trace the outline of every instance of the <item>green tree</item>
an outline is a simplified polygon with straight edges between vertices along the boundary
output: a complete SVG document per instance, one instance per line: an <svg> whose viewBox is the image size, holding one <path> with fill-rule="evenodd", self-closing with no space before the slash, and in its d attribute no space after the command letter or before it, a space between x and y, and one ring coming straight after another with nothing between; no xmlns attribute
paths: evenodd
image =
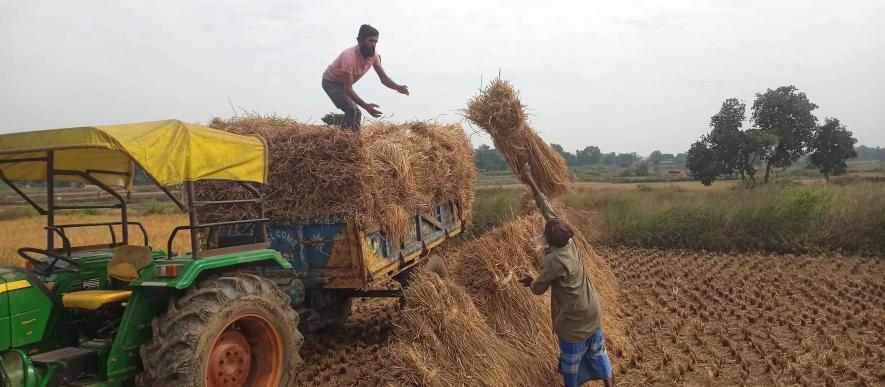
<svg viewBox="0 0 885 387"><path fill-rule="evenodd" d="M478 169L489 171L501 171L506 170L509 168L506 162L500 152L490 146L483 144L476 149L475 156L475 164Z"/></svg>
<svg viewBox="0 0 885 387"><path fill-rule="evenodd" d="M817 122L816 118L811 112L818 107L810 101L804 93L798 91L796 87L791 85L768 90L764 93L757 93L752 109L752 120L757 128L761 129L773 135L777 140L773 150L765 159L765 183L769 181L770 172L773 167L786 168L805 154Z"/></svg>
<svg viewBox="0 0 885 387"><path fill-rule="evenodd" d="M612 152L602 155L602 163L605 165L614 165L618 164L618 157L616 153Z"/></svg>
<svg viewBox="0 0 885 387"><path fill-rule="evenodd" d="M698 176L702 176L711 181L709 176L715 173L716 178L723 175L739 175L745 186L750 187L755 185L756 166L759 160L770 158L777 139L771 132L760 129L741 130L746 117L746 104L735 98L729 98L723 102L718 112L710 118L711 132L707 135L701 141L706 149L699 145L695 147L693 166L697 171ZM698 165L703 160L704 166ZM708 149L710 154L703 153Z"/></svg>
<svg viewBox="0 0 885 387"><path fill-rule="evenodd" d="M639 155L634 152L629 153L619 153L617 156L617 164L622 167L628 167L639 161L640 159Z"/></svg>
<svg viewBox="0 0 885 387"><path fill-rule="evenodd" d="M850 158L856 157L857 154L853 146L857 141L846 127L842 125L838 119L832 118L827 118L824 125L819 126L815 131L811 141L810 148L812 152L810 156L811 163L817 167L824 175L828 181L831 176L837 176L846 172L847 169L845 161Z"/></svg>
<svg viewBox="0 0 885 387"><path fill-rule="evenodd" d="M718 113L711 117L711 125L712 129L709 139L713 152L719 160L721 174L738 174L746 187L753 187L756 183L755 176L757 164L760 158L769 158L777 139L771 133L758 129L740 130L746 118L746 104L733 97L724 101Z"/></svg>
<svg viewBox="0 0 885 387"><path fill-rule="evenodd" d="M750 187L755 186L756 182L755 178L756 170L756 166L760 161L768 158L773 151L778 139L775 136L761 129L749 129L743 132L740 150L740 161L741 163L740 174L746 187Z"/></svg>
<svg viewBox="0 0 885 387"><path fill-rule="evenodd" d="M705 186L709 186L717 179L720 174L721 168L719 164L719 160L711 149L706 137L706 135L692 145L686 154L687 158L686 165L689 170L689 174L693 179L701 181Z"/></svg>
<svg viewBox="0 0 885 387"><path fill-rule="evenodd" d="M637 176L645 176L649 175L649 166L647 161L642 161L634 165L634 174Z"/></svg>
<svg viewBox="0 0 885 387"><path fill-rule="evenodd" d="M742 102L735 98L729 98L723 102L718 113L712 116L710 120L711 131L707 139L711 150L718 160L717 164L721 167L720 174L740 174L743 178L742 152L745 144L744 135L741 128L746 117L746 105Z"/></svg>
<svg viewBox="0 0 885 387"><path fill-rule="evenodd" d="M561 145L551 143L550 146L561 155L566 162L566 164L571 166L576 164L576 158L575 154L565 151Z"/></svg>
<svg viewBox="0 0 885 387"><path fill-rule="evenodd" d="M651 153L648 158L648 161L655 165L659 165L664 159L663 155L660 150L656 150L652 152Z"/></svg>
<svg viewBox="0 0 885 387"><path fill-rule="evenodd" d="M581 150L576 151L576 160L578 165L590 165L597 164L601 163L602 154L600 148L593 146L588 146Z"/></svg>

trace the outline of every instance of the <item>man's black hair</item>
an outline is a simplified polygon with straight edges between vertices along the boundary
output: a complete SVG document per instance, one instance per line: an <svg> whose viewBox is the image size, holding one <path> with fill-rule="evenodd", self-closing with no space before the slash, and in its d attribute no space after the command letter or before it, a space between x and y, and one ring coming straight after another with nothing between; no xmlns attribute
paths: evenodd
<svg viewBox="0 0 885 387"><path fill-rule="evenodd" d="M549 245L559 248L565 247L568 243L570 239L574 236L574 232L568 223L555 217L546 223L544 232L544 236Z"/></svg>
<svg viewBox="0 0 885 387"><path fill-rule="evenodd" d="M379 31L375 28L370 25L366 24L364 24L360 27L357 38L361 40L368 37L379 36Z"/></svg>

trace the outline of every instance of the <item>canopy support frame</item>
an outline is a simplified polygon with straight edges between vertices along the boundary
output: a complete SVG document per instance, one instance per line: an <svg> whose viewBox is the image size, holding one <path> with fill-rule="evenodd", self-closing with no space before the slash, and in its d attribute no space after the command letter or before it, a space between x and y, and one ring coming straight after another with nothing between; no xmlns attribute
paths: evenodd
<svg viewBox="0 0 885 387"><path fill-rule="evenodd" d="M54 214L55 210L54 206L55 202L54 187L54 179L55 175L54 164L54 150L48 150L46 158L46 164L47 172L46 170L47 204L48 209L47 218L47 250L54 250L54 235L52 229L55 225L55 218Z"/></svg>
<svg viewBox="0 0 885 387"><path fill-rule="evenodd" d="M211 235L214 227L247 224L254 224L253 237L257 243L264 243L268 241L266 225L270 219L265 217L264 197L261 191L248 183L243 181L234 180L233 182L244 188L253 195L253 199L209 201L196 200L196 192L193 181L186 181L184 189L187 196L187 209L189 220L189 225L175 227L167 240L167 258L171 259L174 255L172 249L174 240L178 232L182 230L190 230L191 259L196 259L207 256L208 251L220 250L224 248L208 248L200 254L198 230L208 228L207 247L210 247L208 239L212 239ZM207 206L230 204L235 203L253 203L258 214L258 218L233 221L205 223L199 223L198 219L197 210Z"/></svg>
<svg viewBox="0 0 885 387"><path fill-rule="evenodd" d="M4 174L0 171L0 179L15 192L21 197L39 213L39 214L44 216L48 214L48 211L34 201L11 181L6 178ZM0 161L1 164L4 161Z"/></svg>

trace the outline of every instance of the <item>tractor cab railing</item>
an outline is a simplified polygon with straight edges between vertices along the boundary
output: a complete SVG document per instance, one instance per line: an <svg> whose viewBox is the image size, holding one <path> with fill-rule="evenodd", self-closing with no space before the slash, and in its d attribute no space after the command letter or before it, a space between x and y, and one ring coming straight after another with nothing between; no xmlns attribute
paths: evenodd
<svg viewBox="0 0 885 387"><path fill-rule="evenodd" d="M263 196L258 189L243 181L233 181L238 185L248 191L253 196L248 199L244 199L209 201L196 200L193 182L185 182L185 188L187 195L187 204L190 224L174 227L167 241L167 257L171 258L175 255L173 251L173 242L179 231L190 230L191 257L195 259L240 251L251 250L258 248L269 248L267 241L266 229L265 225L270 219L265 217ZM235 246L211 248L207 242L207 249L201 251L200 247L198 231L205 229L210 231L206 234L212 234L212 230L218 227L244 225L246 224L253 225L253 243ZM199 223L197 210L210 206L237 204L250 204L254 204L258 218L241 220L204 223Z"/></svg>
<svg viewBox="0 0 885 387"><path fill-rule="evenodd" d="M54 233L60 237L63 245L62 250L66 256L71 256L72 252L96 249L99 248L113 248L127 243L118 242L116 230L114 226L123 226L123 221L110 221L108 222L82 223L74 224L58 224L54 226L48 226L44 228ZM110 244L104 244L84 246L71 247L71 243L67 235L66 229L77 228L98 227L107 226L111 240ZM144 225L141 222L129 221L125 224L137 226L141 232L144 246L149 246L149 239ZM56 248L54 251L59 252Z"/></svg>

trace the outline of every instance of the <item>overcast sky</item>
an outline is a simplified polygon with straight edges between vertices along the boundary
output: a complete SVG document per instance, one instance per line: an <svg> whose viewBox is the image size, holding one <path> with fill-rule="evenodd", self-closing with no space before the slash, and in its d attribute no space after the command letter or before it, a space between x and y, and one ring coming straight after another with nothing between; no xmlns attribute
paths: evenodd
<svg viewBox="0 0 885 387"><path fill-rule="evenodd" d="M448 122L463 121L457 112L484 82L500 73L520 88L534 126L547 141L562 144L568 151L594 144L604 151L681 152L708 130L709 118L725 98L737 97L751 104L755 93L793 83L819 106L817 117L838 117L863 144L885 146L885 1L432 1L116 1L0 1L0 132L132 122L172 118L204 123L212 116L233 116L230 103L249 111L282 115L312 122L335 108L320 87L321 73L340 51L354 44L358 25L369 22L380 30L379 51L388 74L397 82L407 84L413 94L407 98L383 87L374 74L367 74L355 87L364 100L378 104L390 120L430 119ZM476 145L490 141L478 133L471 138Z"/></svg>

